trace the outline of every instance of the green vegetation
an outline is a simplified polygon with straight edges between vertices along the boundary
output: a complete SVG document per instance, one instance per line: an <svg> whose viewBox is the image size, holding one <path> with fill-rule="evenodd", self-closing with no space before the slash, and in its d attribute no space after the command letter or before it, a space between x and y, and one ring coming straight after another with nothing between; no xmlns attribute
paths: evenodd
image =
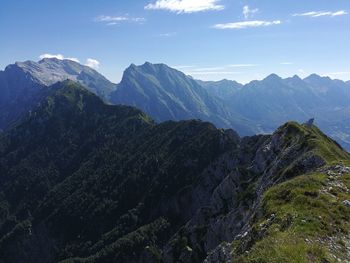
<svg viewBox="0 0 350 263"><path fill-rule="evenodd" d="M264 195L262 203L262 215L257 218L252 231L257 241L245 254L237 259L238 262L336 262L336 258L343 260L347 258L346 246L342 238L349 236L350 224L350 208L346 207L342 202L350 199L350 193L347 189L342 187L343 182L349 187L349 182L350 174L345 174L334 180L339 180L337 183L338 187L331 188L328 181L326 174L316 173L312 173L297 177L284 183L275 186L269 189Z"/></svg>
<svg viewBox="0 0 350 263"><path fill-rule="evenodd" d="M0 179L2 183L0 187L0 231L1 235L17 237L2 239L2 250L7 252L0 258L6 262L17 262L25 258L29 262L35 262L39 255L47 262L75 258L97 262L117 257L121 262L139 259L145 249L155 254L177 229L186 222L187 218L180 212L188 206L189 202L177 203L178 194L198 180L203 170L221 154L235 146L235 140L210 124L197 121L169 122L157 125L147 116L135 108L124 106L112 106L104 104L100 99L72 81L67 81L52 86L52 94L34 111L25 119L0 139ZM17 225L26 220L32 223L31 233L15 231ZM40 253L35 247L41 247ZM167 221L158 221L162 218Z"/></svg>
<svg viewBox="0 0 350 263"><path fill-rule="evenodd" d="M295 122L289 122L277 129L277 133L282 132L286 134L285 140L287 148L288 147L298 142L303 147L303 151L306 151L309 155L311 150L315 154L319 156L323 159L329 164L340 163L349 163L350 157L348 153L341 149L341 147L334 141L321 132L315 125L310 129L305 126L306 125L301 125Z"/></svg>
<svg viewBox="0 0 350 263"><path fill-rule="evenodd" d="M238 262L330 262L346 259L345 248L350 227L350 208L342 203L350 198L350 173L341 172L333 165L350 163L349 155L315 127L310 128L291 122L281 127L271 136L256 136L240 140L234 133L216 128L209 123L194 120L156 124L146 115L133 107L105 105L100 99L72 81L66 81L52 86L50 93L35 110L0 138L0 263L35 262L90 263L119 262L162 262L167 254L175 262L202 262L210 251L206 248L207 240L217 245L229 238L227 231L238 234L244 224L251 223L251 228L245 238L233 242L234 259ZM231 214L235 214L232 221L224 219ZM252 215L252 221L244 221L247 215ZM197 214L198 208L203 208L201 216ZM209 240L213 235L218 240Z"/></svg>

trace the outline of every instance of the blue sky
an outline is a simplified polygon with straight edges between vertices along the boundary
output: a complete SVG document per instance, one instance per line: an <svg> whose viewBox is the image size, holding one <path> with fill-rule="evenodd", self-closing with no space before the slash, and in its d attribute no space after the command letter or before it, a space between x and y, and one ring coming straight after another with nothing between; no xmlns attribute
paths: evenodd
<svg viewBox="0 0 350 263"><path fill-rule="evenodd" d="M124 69L131 63L142 64L146 61L165 63L197 78L206 80L233 79L244 82L254 79L260 79L271 73L276 73L284 77L297 74L303 77L312 73L316 73L350 81L350 0L307 0L303 1L289 0L102 0L0 0L0 69L16 61L31 60L38 61L40 56L60 54L64 57L77 59L82 63L96 68L112 81L119 82Z"/></svg>

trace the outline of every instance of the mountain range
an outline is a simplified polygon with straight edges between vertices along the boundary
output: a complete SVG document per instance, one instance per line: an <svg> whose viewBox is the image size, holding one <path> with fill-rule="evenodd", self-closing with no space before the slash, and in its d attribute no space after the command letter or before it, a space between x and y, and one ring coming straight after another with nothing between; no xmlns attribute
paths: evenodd
<svg viewBox="0 0 350 263"><path fill-rule="evenodd" d="M290 120L303 121L311 118L315 118L318 125L323 130L330 136L342 144L345 148L350 149L350 117L350 88L349 84L339 80L333 80L328 77L321 77L315 74L303 79L296 76L289 78L283 79L276 75L272 74L261 81L253 81L241 87L233 83L230 88L235 92L228 91L220 96L229 110L237 112L256 126L257 130L262 133L270 133L280 125L285 122ZM209 90L213 87L211 83L207 88Z"/></svg>
<svg viewBox="0 0 350 263"><path fill-rule="evenodd" d="M271 133L278 127L288 121L295 120L301 122L314 118L321 129L345 148L350 151L350 83L338 80L334 80L314 74L304 79L295 76L290 78L283 79L274 74L260 81L253 81L245 85L230 80L214 81L199 81L163 64L156 64L146 63L140 66L132 65L126 69L119 84L112 83L96 71L73 61L52 58L35 62L29 61L16 63L7 67L4 71L0 71L0 129L5 129L36 105L47 92L47 87L58 81L69 79L78 82L110 104L119 104L137 107L152 117L155 121L200 119L211 122L220 128L233 128L242 136Z"/></svg>
<svg viewBox="0 0 350 263"><path fill-rule="evenodd" d="M32 109L0 135L0 263L9 263L74 263L138 262L142 263L169 262L245 262L249 263L290 262L346 262L349 258L348 251L350 224L350 155L313 125L287 122L270 135L256 135L242 138L232 129L218 129L211 123L198 120L168 121L157 123L145 113L133 107L107 104L83 86L70 79L47 87L47 92Z"/></svg>

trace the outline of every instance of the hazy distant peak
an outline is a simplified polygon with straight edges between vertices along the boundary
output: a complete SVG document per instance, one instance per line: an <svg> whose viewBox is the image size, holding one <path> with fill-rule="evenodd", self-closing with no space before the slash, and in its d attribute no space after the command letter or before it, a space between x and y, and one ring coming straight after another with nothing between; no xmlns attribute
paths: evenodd
<svg viewBox="0 0 350 263"><path fill-rule="evenodd" d="M275 81L282 80L282 78L276 74L274 73L273 73L269 75L263 80L266 81Z"/></svg>
<svg viewBox="0 0 350 263"><path fill-rule="evenodd" d="M296 84L303 85L306 83L297 75L293 75L295 76L284 79L285 82L289 84Z"/></svg>
<svg viewBox="0 0 350 263"><path fill-rule="evenodd" d="M323 77L321 77L321 76L315 73L311 74L307 77L304 79L318 78L318 79Z"/></svg>
<svg viewBox="0 0 350 263"><path fill-rule="evenodd" d="M330 80L330 78L329 77L321 76L317 74L314 73L308 76L309 77L304 78L304 81L315 81L326 80Z"/></svg>
<svg viewBox="0 0 350 263"><path fill-rule="evenodd" d="M297 80L302 80L298 75L294 75L292 78L292 79Z"/></svg>

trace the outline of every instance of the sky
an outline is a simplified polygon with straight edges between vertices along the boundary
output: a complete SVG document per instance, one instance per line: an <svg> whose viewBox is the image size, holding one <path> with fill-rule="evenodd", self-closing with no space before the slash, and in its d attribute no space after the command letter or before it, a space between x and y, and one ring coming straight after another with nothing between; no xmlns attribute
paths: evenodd
<svg viewBox="0 0 350 263"><path fill-rule="evenodd" d="M254 79L261 79L272 73L285 77L296 75L304 77L312 73L329 76L336 79L350 80L350 0L306 0L302 1L288 0L121 0L0 0L0 69L2 70L9 64L19 61L32 60L37 61L44 57L69 58L96 69L112 81L118 83L124 71L131 63L142 64L146 61L154 63L163 63L176 68L198 79L209 80L231 79L246 83Z"/></svg>

